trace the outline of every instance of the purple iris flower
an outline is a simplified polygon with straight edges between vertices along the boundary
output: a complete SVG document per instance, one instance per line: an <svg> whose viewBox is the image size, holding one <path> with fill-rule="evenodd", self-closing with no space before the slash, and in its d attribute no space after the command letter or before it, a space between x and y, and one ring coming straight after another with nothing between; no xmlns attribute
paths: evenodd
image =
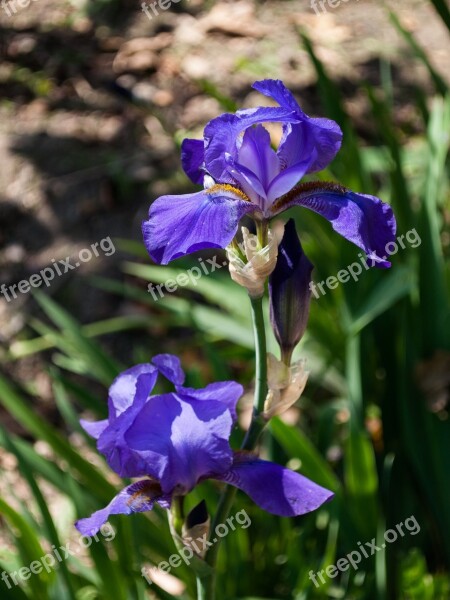
<svg viewBox="0 0 450 600"><path fill-rule="evenodd" d="M333 494L299 474L274 463L262 460L247 452L233 452L229 444L229 436L236 420L236 405L243 392L242 386L232 381L214 383L201 390L183 387L184 377L178 357L170 355L158 355L149 363L135 366L117 377L109 390L109 418L95 423L81 422L86 431L96 439L99 451L105 455L110 466L121 476L145 478L126 487L103 509L76 523L77 529L84 535L94 535L112 514L127 514L151 510L155 503L168 509L174 496L187 494L200 482L208 478L226 482L242 490L264 510L280 516L300 515L312 511L331 498ZM150 395L159 373L174 383L175 391L159 395Z"/></svg>
<svg viewBox="0 0 450 600"><path fill-rule="evenodd" d="M341 145L342 133L335 121L321 118L311 118L302 111L291 93L280 80L265 80L254 83L254 88L277 102L279 107L263 107L238 111L234 114L224 114L207 123L203 140L185 139L182 146L182 162L184 170L195 184L204 183L205 189L192 194L162 196L151 205L148 220L143 223L143 235L148 252L155 262L165 264L174 259L205 248L225 248L235 236L241 218L247 214L258 221L270 219L295 205L305 207L323 216L331 223L334 230L365 251L372 266L387 267L391 264L384 259L386 243L394 240L396 225L391 208L376 197L353 192L336 184L319 182L299 183L303 176L323 169L333 160ZM264 122L281 123L283 132L278 150L272 150L269 132L262 126Z"/></svg>

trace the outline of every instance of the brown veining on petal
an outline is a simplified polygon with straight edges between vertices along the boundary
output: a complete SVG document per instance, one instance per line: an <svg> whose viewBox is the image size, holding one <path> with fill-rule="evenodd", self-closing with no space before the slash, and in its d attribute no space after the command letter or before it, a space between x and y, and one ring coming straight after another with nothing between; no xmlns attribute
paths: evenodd
<svg viewBox="0 0 450 600"><path fill-rule="evenodd" d="M278 212L285 207L287 207L297 196L311 193L324 191L333 192L340 194L344 194L348 192L348 189L336 183L330 182L314 181L312 182L307 182L299 184L283 196L277 199L272 205L271 210L274 213Z"/></svg>
<svg viewBox="0 0 450 600"><path fill-rule="evenodd" d="M140 489L133 493L127 501L127 505L131 507L134 510L139 509L150 501L154 500L161 495L161 488L158 482L149 480L141 482Z"/></svg>
<svg viewBox="0 0 450 600"><path fill-rule="evenodd" d="M254 459L254 460L258 460L258 456L256 452L255 451L247 450L241 450L243 449L234 452L233 461L234 464Z"/></svg>

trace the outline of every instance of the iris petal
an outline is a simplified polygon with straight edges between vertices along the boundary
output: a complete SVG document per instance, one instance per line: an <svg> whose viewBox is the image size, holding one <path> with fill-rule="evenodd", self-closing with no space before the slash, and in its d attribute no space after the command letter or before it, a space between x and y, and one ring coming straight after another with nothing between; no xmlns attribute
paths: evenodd
<svg viewBox="0 0 450 600"><path fill-rule="evenodd" d="M225 156L228 152L236 160L238 149L238 138L241 133L253 125L268 122L274 122L287 123L293 121L297 123L298 119L292 111L293 110L277 107L262 107L238 111L235 115L226 113L214 119L207 124L204 131L205 143L205 164L207 170L215 180L224 183L232 183L233 181L229 174Z"/></svg>
<svg viewBox="0 0 450 600"><path fill-rule="evenodd" d="M203 140L190 139L188 138L183 141L181 147L181 161L184 170L193 183L201 185L203 181L204 173L204 169L202 168L204 165L204 144Z"/></svg>
<svg viewBox="0 0 450 600"><path fill-rule="evenodd" d="M159 372L171 382L175 385L182 385L185 379L185 375L182 369L179 357L169 354L161 354L153 357L152 360L152 364L156 366Z"/></svg>
<svg viewBox="0 0 450 600"><path fill-rule="evenodd" d="M206 477L211 473L222 473L228 469L232 461L232 453L228 441L233 423L232 415L225 402L214 400L196 400L191 397L185 397L180 393L152 397L139 414L125 436L126 441L132 451L137 453L147 464L149 473L159 481L163 490L168 493L175 490L186 493L192 489L199 480Z"/></svg>
<svg viewBox="0 0 450 600"><path fill-rule="evenodd" d="M385 268L390 266L390 262L386 260L386 245L395 240L396 222L391 207L376 197L368 195L356 193L334 184L325 184L321 182L314 182L299 185L272 205L272 215L277 214L295 205L302 206L311 210L321 215L329 221L335 231L366 252L370 265Z"/></svg>
<svg viewBox="0 0 450 600"><path fill-rule="evenodd" d="M255 205L259 206L260 202L260 198L265 199L266 197L266 191L262 183L255 173L250 170L250 169L239 163L229 154L226 157L226 161L229 166L229 172L238 183L242 189Z"/></svg>
<svg viewBox="0 0 450 600"><path fill-rule="evenodd" d="M273 99L282 107L297 113L304 117L306 116L300 108L292 93L288 90L281 80L276 80L266 79L254 83L252 87L261 93Z"/></svg>
<svg viewBox="0 0 450 600"><path fill-rule="evenodd" d="M264 510L273 514L287 517L305 514L314 510L333 497L333 493L318 485L301 475L280 465L259 459L246 453L236 453L233 464L227 473L217 478L224 481L242 490L259 506Z"/></svg>
<svg viewBox="0 0 450 600"><path fill-rule="evenodd" d="M143 404L156 383L158 372L157 368L153 365L149 363L144 363L132 367L123 372L115 378L109 389L108 403L109 409L109 417L110 421L118 417L131 406L132 403L136 403ZM143 374L147 377L141 381L137 395L137 383Z"/></svg>
<svg viewBox="0 0 450 600"><path fill-rule="evenodd" d="M78 520L75 525L78 530L82 535L91 536L95 535L100 529L103 524L107 521L110 515L119 514L124 514L128 515L137 512L142 512L152 510L155 503L156 502L164 508L170 509L171 497L162 493L161 488L157 482L147 479L132 484L123 489L119 494L115 496L108 506L92 514L90 517Z"/></svg>
<svg viewBox="0 0 450 600"><path fill-rule="evenodd" d="M331 120L322 118L311 118L302 111L292 94L280 80L263 80L252 85L255 89L278 102L282 109L294 111L295 115L284 127L284 135L278 153L281 159L286 161L286 167L294 163L303 161L307 154L311 154L312 150L316 150L315 158L308 169L309 174L323 169L333 160L340 148L342 140L342 132L337 123Z"/></svg>
<svg viewBox="0 0 450 600"><path fill-rule="evenodd" d="M81 418L80 424L85 431L92 437L97 440L99 437L107 427L109 422L108 419L103 420L94 422L87 421Z"/></svg>
<svg viewBox="0 0 450 600"><path fill-rule="evenodd" d="M163 354L153 357L152 363L146 363L135 366L120 374L111 385L109 392L109 420L91 423L82 420L81 424L85 430L97 440L97 448L106 458L110 467L123 477L134 477L149 474L146 464L139 455L130 449L124 438L124 434L149 398L154 386L159 372L176 385L181 385L184 381L184 375L179 358L173 355Z"/></svg>
<svg viewBox="0 0 450 600"><path fill-rule="evenodd" d="M234 422L236 419L236 404L243 394L243 387L238 383L231 381L227 381L225 382L218 382L207 385L205 388L199 389L181 387L177 387L177 393L186 398L203 401L210 400L221 402L227 407L231 414Z"/></svg>
<svg viewBox="0 0 450 600"><path fill-rule="evenodd" d="M129 446L124 437L126 432L149 399L149 395L154 385L153 374L149 375L145 373L137 377L134 387L130 386L129 391L130 406L114 418L110 417L108 426L102 433L98 439L97 444L97 449L105 456L110 467L122 477L136 477L144 475L153 475L153 472L148 470L146 463L138 453L132 451Z"/></svg>
<svg viewBox="0 0 450 600"><path fill-rule="evenodd" d="M317 158L317 151L314 146L314 140L312 135L308 135L308 128L304 123L290 124L283 125L283 135L277 151L279 158L283 168L288 168L293 165L302 162L308 161L312 163Z"/></svg>
<svg viewBox="0 0 450 600"><path fill-rule="evenodd" d="M273 202L274 200L290 191L300 180L308 170L310 163L310 159L309 157L303 162L297 163L282 171L278 176L274 178L269 187L267 194L269 202Z"/></svg>
<svg viewBox="0 0 450 600"><path fill-rule="evenodd" d="M257 127L246 129L242 144L238 152L238 159L239 163L254 173L262 184L265 191L267 191L271 181L277 176L280 171L280 164L276 153L271 147L270 135L266 129L260 125L255 126Z"/></svg>
<svg viewBox="0 0 450 600"><path fill-rule="evenodd" d="M146 248L154 261L161 264L165 264L174 259L196 251L208 248L225 248L232 240L237 230L240 219L247 213L255 209L254 205L250 202L240 190L236 190L229 186L213 186L213 188L192 194L165 196L159 198L150 206L149 219L143 223L142 228Z"/></svg>

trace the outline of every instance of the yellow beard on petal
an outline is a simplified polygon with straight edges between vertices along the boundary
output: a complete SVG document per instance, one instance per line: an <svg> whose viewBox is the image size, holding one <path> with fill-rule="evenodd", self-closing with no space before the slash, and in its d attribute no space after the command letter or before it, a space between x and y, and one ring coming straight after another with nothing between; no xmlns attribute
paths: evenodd
<svg viewBox="0 0 450 600"><path fill-rule="evenodd" d="M222 191L223 192L233 193L234 194L244 201L251 202L251 201L243 191L229 184L216 184L204 191L209 195L216 194Z"/></svg>

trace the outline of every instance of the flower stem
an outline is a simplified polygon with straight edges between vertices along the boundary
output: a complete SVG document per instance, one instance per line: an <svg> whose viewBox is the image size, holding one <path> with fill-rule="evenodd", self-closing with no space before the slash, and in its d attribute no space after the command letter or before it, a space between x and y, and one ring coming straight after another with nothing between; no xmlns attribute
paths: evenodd
<svg viewBox="0 0 450 600"><path fill-rule="evenodd" d="M181 539L183 520L184 522L184 507L183 509L184 497L182 496L175 496L172 503L171 508L168 514L169 518L169 526L172 537L175 545L178 550L181 550L184 546Z"/></svg>
<svg viewBox="0 0 450 600"><path fill-rule="evenodd" d="M211 573L201 578L197 576L197 600L214 600L215 596L216 578L216 573L215 569L219 547L219 543L217 540L209 549L204 559L212 569ZM226 521L232 505L237 489L227 485L223 491L218 504L217 510L212 522L211 529L210 541L214 534L217 525Z"/></svg>
<svg viewBox="0 0 450 600"><path fill-rule="evenodd" d="M198 575L196 580L197 584L197 600L214 600L215 596L215 573L214 573L206 578L200 578Z"/></svg>
<svg viewBox="0 0 450 600"><path fill-rule="evenodd" d="M258 240L262 248L263 248L267 245L268 241L268 237L269 225L267 220L262 220L264 221L256 221L256 229Z"/></svg>
<svg viewBox="0 0 450 600"><path fill-rule="evenodd" d="M243 444L242 448L246 450L252 450L256 444L260 434L265 426L265 422L261 415L264 409L264 405L268 391L267 382L267 355L265 329L263 310L263 297L259 298L251 298L252 314L253 325L255 340L255 358L256 368L255 389L252 421Z"/></svg>
<svg viewBox="0 0 450 600"><path fill-rule="evenodd" d="M265 329L263 310L263 297L259 298L251 298L252 314L255 342L256 381L254 400L254 409L258 414L263 411L265 401L267 394L267 355Z"/></svg>
<svg viewBox="0 0 450 600"><path fill-rule="evenodd" d="M219 501L216 513L213 519L211 529L211 533L213 536L217 526L225 521L228 516L230 510L237 490L234 487L227 485L222 494ZM216 563L219 547L219 543L217 542L212 546L211 546L206 556L206 561L210 566L214 567Z"/></svg>
<svg viewBox="0 0 450 600"><path fill-rule="evenodd" d="M255 341L255 367L256 371L253 416L251 424L242 445L242 449L251 450L255 447L260 434L264 428L266 422L261 416L267 394L267 358L266 341L263 308L263 297L255 299L251 297L252 316ZM209 549L205 557L206 562L212 567L213 571L203 578L197 577L197 600L215 600L215 582L216 576L215 569L219 548L219 541L216 541ZM237 489L228 485L224 489L218 503L217 510L212 522L210 538L214 538L214 533L217 526L227 520Z"/></svg>

